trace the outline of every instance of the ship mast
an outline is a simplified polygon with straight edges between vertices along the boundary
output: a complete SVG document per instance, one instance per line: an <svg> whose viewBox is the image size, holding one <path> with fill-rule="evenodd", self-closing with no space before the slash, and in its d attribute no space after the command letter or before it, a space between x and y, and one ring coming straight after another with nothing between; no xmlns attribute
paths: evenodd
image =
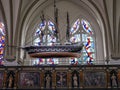
<svg viewBox="0 0 120 90"><path fill-rule="evenodd" d="M70 33L69 32L70 27L69 22L69 13L67 11L67 24L66 37L66 41L69 42Z"/></svg>
<svg viewBox="0 0 120 90"><path fill-rule="evenodd" d="M40 16L42 23L43 26L45 26L45 20L43 11L40 13L43 15ZM43 38L44 34L43 30L41 30L40 39L41 41L42 39L41 43L43 43Z"/></svg>
<svg viewBox="0 0 120 90"><path fill-rule="evenodd" d="M56 8L56 1L54 0L54 15L55 27L55 33L54 33L57 39L58 42L58 8Z"/></svg>

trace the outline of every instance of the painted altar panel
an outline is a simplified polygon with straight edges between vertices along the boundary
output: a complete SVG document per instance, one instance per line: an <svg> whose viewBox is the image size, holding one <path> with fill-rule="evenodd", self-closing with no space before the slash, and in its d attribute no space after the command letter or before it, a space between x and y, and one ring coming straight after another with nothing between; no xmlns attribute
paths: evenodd
<svg viewBox="0 0 120 90"><path fill-rule="evenodd" d="M106 88L107 81L106 78L106 72L102 71L85 71L84 74L84 82L83 83L85 88Z"/></svg>
<svg viewBox="0 0 120 90"><path fill-rule="evenodd" d="M38 72L29 72L25 71L27 72L24 71L22 72L20 72L19 75L19 88L40 88L40 73Z"/></svg>
<svg viewBox="0 0 120 90"><path fill-rule="evenodd" d="M62 87L67 87L67 72L65 71L57 71L56 74L56 87L58 88L62 88L60 87L64 88Z"/></svg>

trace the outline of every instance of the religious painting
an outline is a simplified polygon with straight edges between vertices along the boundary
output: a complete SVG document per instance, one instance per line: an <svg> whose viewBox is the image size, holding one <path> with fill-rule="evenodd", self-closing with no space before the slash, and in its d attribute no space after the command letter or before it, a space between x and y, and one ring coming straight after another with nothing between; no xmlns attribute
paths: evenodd
<svg viewBox="0 0 120 90"><path fill-rule="evenodd" d="M0 87L1 89L3 85L3 81L4 73L3 72L0 72Z"/></svg>
<svg viewBox="0 0 120 90"><path fill-rule="evenodd" d="M38 72L29 72L25 71L27 72L20 72L19 77L19 87L22 88L40 88L40 73Z"/></svg>
<svg viewBox="0 0 120 90"><path fill-rule="evenodd" d="M52 73L50 71L46 71L44 77L44 87L48 89L49 87L49 90L52 86Z"/></svg>
<svg viewBox="0 0 120 90"><path fill-rule="evenodd" d="M56 86L59 87L67 87L67 72L61 71L60 71L56 73Z"/></svg>
<svg viewBox="0 0 120 90"><path fill-rule="evenodd" d="M106 72L102 71L85 71L84 74L84 87L89 88L105 88L106 86L106 81L107 83L106 76Z"/></svg>
<svg viewBox="0 0 120 90"><path fill-rule="evenodd" d="M9 71L7 74L6 84L6 88L10 89L13 88L14 88L15 79L15 75L14 71Z"/></svg>
<svg viewBox="0 0 120 90"><path fill-rule="evenodd" d="M112 88L114 88L118 87L118 78L117 74L118 74L116 70L112 70L110 73L110 83Z"/></svg>
<svg viewBox="0 0 120 90"><path fill-rule="evenodd" d="M71 76L72 80L71 78L72 82L72 87L75 88L79 87L79 74L75 69L72 73L72 78Z"/></svg>

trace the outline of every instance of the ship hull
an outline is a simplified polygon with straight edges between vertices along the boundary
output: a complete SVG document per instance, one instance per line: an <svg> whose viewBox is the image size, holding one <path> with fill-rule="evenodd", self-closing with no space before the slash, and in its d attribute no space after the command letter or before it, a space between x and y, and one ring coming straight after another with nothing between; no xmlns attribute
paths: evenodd
<svg viewBox="0 0 120 90"><path fill-rule="evenodd" d="M57 58L71 57L80 57L81 55L81 53L77 53L69 52L43 52L39 53L34 53L30 54L29 53L30 57L37 58L54 58L52 57Z"/></svg>
<svg viewBox="0 0 120 90"><path fill-rule="evenodd" d="M59 57L57 58L64 57L80 57L80 53L83 47L83 44L78 44L74 45L63 45L49 46L31 46L23 48L28 52L28 54L31 56L29 57L40 58L46 58Z"/></svg>

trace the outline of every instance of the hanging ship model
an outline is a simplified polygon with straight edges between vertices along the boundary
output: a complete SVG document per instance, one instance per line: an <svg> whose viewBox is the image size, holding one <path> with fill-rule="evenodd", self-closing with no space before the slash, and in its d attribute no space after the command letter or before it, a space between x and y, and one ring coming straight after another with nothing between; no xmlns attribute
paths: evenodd
<svg viewBox="0 0 120 90"><path fill-rule="evenodd" d="M23 48L23 49L27 51L30 56L30 57L37 58L55 58L70 57L80 57L81 55L81 51L83 47L84 46L82 42L75 43L71 43L69 40L69 35L70 37L69 30L70 32L69 27L69 15L67 12L67 26L66 35L66 39L67 39L65 44L55 43L53 43L55 44L50 46L46 45L42 45L42 44L38 46L27 46ZM56 28L55 33L55 35L58 39L58 9L57 9L55 4L55 0L54 1L54 9L55 25L55 30ZM44 25L44 19L45 21L44 17L44 14L42 14L41 19L41 20Z"/></svg>
<svg viewBox="0 0 120 90"><path fill-rule="evenodd" d="M39 58L45 58L58 57L58 58L63 57L80 57L80 53L82 49L83 45L82 43L78 43L76 44L65 45L61 45L47 46L43 45L39 46L29 46L24 48L28 53L30 56L30 57Z"/></svg>

